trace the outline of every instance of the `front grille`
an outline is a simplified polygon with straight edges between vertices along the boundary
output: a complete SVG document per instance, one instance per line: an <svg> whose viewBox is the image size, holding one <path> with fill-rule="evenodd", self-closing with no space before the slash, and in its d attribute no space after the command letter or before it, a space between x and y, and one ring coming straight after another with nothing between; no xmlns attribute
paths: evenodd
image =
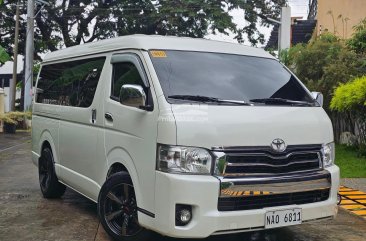
<svg viewBox="0 0 366 241"><path fill-rule="evenodd" d="M282 174L314 170L319 170L321 167L321 156L320 147L311 147L313 148L290 149L286 152L282 153L274 153L268 150L264 150L225 152L225 167L223 171L223 177L231 177L255 175Z"/></svg>
<svg viewBox="0 0 366 241"><path fill-rule="evenodd" d="M220 197L218 201L218 211L232 211L245 210L260 209L268 207L282 206L286 205L303 204L319 202L329 199L330 189L324 189L322 190L318 190L302 192L288 193L284 194L264 195L253 196L239 197Z"/></svg>

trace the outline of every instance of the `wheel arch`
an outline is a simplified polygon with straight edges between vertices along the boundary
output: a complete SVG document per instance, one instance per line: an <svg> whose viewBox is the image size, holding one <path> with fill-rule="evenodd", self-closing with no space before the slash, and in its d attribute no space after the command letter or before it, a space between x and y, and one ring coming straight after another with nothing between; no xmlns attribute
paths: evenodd
<svg viewBox="0 0 366 241"><path fill-rule="evenodd" d="M109 168L109 170L108 170L106 179L107 179L112 175L119 172L125 172L129 173L128 169L120 162L116 162L112 164Z"/></svg>
<svg viewBox="0 0 366 241"><path fill-rule="evenodd" d="M44 130L42 134L41 135L39 142L39 148L38 152L40 157L41 156L42 151L46 146L50 147L51 151L52 151L53 157L55 163L59 163L56 147L56 146L53 139L51 134L48 130ZM38 166L38 163L37 164Z"/></svg>
<svg viewBox="0 0 366 241"><path fill-rule="evenodd" d="M144 206L143 203L142 194L141 190L137 171L132 159L128 152L122 148L114 148L108 153L107 154L107 158L108 166L107 171L105 175L105 180L109 178L108 177L116 172L123 171L127 172L131 178L135 193L138 207L139 206Z"/></svg>

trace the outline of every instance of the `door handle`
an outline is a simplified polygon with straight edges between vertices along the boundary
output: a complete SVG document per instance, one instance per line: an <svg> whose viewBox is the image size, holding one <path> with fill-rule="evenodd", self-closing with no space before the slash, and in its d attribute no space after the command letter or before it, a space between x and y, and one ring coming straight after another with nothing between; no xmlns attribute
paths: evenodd
<svg viewBox="0 0 366 241"><path fill-rule="evenodd" d="M96 116L97 118L96 113L96 109L92 109L92 116L91 120L93 124L96 122Z"/></svg>
<svg viewBox="0 0 366 241"><path fill-rule="evenodd" d="M107 112L106 114L105 112L105 119L109 121L113 121L113 117L112 114Z"/></svg>

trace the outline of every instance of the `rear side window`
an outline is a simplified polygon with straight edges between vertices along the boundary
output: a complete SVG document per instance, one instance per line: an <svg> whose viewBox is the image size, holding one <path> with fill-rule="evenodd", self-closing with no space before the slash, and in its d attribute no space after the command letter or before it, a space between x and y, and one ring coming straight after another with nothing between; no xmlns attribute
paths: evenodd
<svg viewBox="0 0 366 241"><path fill-rule="evenodd" d="M69 106L88 108L92 103L103 66L105 61L105 57L99 57L97 58L93 58L67 62L45 65L42 67L38 82L37 89L36 102L40 103Z"/></svg>

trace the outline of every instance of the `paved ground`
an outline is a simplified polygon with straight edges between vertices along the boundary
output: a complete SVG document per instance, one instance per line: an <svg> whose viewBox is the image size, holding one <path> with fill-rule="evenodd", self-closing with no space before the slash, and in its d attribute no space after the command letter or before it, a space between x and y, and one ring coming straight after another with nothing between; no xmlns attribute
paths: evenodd
<svg viewBox="0 0 366 241"><path fill-rule="evenodd" d="M352 187L350 188L356 189L361 191L366 192L366 178L344 178L343 180L342 178L341 184L347 187Z"/></svg>
<svg viewBox="0 0 366 241"><path fill-rule="evenodd" d="M30 139L29 134L23 133L9 136L0 133L0 240L13 241L72 240L93 240L106 241L110 240L106 235L103 229L99 224L96 213L96 205L87 199L69 189L61 200L44 200L41 196L38 184L37 169L31 164L30 145ZM341 209L336 220L325 221L263 232L253 232L223 237L218 236L205 239L205 241L233 240L268 241L313 241L328 240L337 241L341 240L358 241L366 241L366 221ZM151 240L168 241L179 241L157 235Z"/></svg>

